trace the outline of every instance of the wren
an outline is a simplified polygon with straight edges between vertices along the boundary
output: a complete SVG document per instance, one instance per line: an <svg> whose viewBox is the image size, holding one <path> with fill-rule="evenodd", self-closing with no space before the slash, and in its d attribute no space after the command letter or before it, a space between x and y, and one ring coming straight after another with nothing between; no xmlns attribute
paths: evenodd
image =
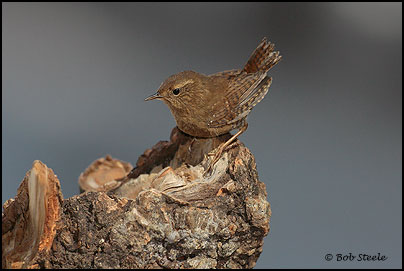
<svg viewBox="0 0 404 271"><path fill-rule="evenodd" d="M267 72L280 61L281 57L278 51L274 51L274 44L264 38L252 54L243 68L219 72L210 75L206 75L192 71L184 71L168 77L161 85L156 93L146 98L146 101L157 99L163 100L167 104L175 119L178 127L181 131L195 137L215 137L229 132L234 129L240 129L237 133L219 147L212 162L205 173L210 171L212 167L220 158L223 151L227 146L247 129L248 125L246 119L252 108L260 102L267 93L273 79L267 76Z"/></svg>

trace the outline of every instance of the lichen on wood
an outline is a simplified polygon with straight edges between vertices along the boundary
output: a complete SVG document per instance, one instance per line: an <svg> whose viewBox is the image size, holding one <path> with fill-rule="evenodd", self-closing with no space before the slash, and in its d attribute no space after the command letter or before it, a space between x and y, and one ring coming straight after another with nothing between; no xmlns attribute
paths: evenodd
<svg viewBox="0 0 404 271"><path fill-rule="evenodd" d="M29 199L24 189L20 190L14 202L6 201L3 214L3 248L2 253L3 267L88 268L253 268L262 250L264 237L269 233L270 206L266 199L266 187L259 179L254 158L250 151L238 140L227 147L221 158L215 165L211 173L204 177L203 173L212 158L207 154L229 138L229 134L214 138L193 138L174 128L168 141L161 141L140 156L135 166L131 171L129 164L107 156L94 162L80 177L80 187L85 193L60 201L60 214L55 224L51 248L37 253L33 250L34 257L13 261L13 249L4 248L5 240L16 233L24 224L18 220L22 213L27 212Z"/></svg>

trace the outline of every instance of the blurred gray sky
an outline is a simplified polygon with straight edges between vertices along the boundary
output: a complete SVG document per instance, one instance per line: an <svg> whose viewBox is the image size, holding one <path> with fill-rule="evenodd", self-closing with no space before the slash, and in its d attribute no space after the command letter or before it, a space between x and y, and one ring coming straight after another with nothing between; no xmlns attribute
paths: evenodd
<svg viewBox="0 0 404 271"><path fill-rule="evenodd" d="M43 3L2 3L2 203L15 196L18 186L34 160L38 159L54 170L61 182L65 198L78 194L77 177L92 161L107 154L134 164L140 154L160 140L167 140L175 122L167 107L161 102L143 102L146 96L153 93L167 76L185 70L193 70L207 74L227 69L241 68L264 35L274 43L284 58L270 73L274 80L268 96L250 113L248 130L240 138L255 155L260 178L266 185L272 210L271 231L265 240L263 251L256 268L402 268L402 3ZM389 258L383 262L349 262L325 261L325 254L350 253L356 254L385 254Z"/></svg>

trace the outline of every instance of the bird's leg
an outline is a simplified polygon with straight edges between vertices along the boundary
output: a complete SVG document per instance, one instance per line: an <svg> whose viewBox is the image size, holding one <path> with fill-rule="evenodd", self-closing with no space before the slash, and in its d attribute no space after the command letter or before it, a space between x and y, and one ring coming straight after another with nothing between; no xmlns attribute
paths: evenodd
<svg viewBox="0 0 404 271"><path fill-rule="evenodd" d="M196 141L198 140L194 137L193 137L190 144L188 148L188 152L191 153L192 149L192 145L193 145L195 141Z"/></svg>
<svg viewBox="0 0 404 271"><path fill-rule="evenodd" d="M220 158L225 148L229 145L239 136L244 132L245 132L248 126L248 124L249 123L245 122L244 126L241 127L239 131L228 140L220 146L219 145L218 149L214 155L215 155L207 170L205 171L203 175L206 176L208 172L210 172L213 167L215 164ZM207 155L211 155L210 153Z"/></svg>

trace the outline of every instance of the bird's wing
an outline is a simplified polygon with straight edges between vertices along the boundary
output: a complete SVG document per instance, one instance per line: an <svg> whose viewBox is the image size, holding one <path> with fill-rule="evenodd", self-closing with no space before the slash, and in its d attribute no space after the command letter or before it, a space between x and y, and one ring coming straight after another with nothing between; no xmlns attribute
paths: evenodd
<svg viewBox="0 0 404 271"><path fill-rule="evenodd" d="M257 92L264 93L257 88L266 76L266 72L258 72L254 74L241 73L231 79L228 84L228 87L224 93L223 98L218 103L213 106L212 111L213 113L208 121L207 125L212 128L216 128L235 123L245 117L250 112L252 107L246 106L253 104L249 101L257 100L257 98L261 96Z"/></svg>
<svg viewBox="0 0 404 271"><path fill-rule="evenodd" d="M223 100L218 103L217 108L211 111L216 113L208 121L208 127L216 128L231 124L235 125L245 118L255 105L260 102L267 93L273 79L266 76L267 72L280 61L281 57L278 51L274 51L274 44L267 41L265 37L252 54L242 70L233 70L221 72L211 75L211 77L218 76L228 80L228 87L223 96Z"/></svg>
<svg viewBox="0 0 404 271"><path fill-rule="evenodd" d="M258 104L264 97L267 93L272 82L272 78L270 77L265 76L253 90L252 92L246 93L241 97L240 102L236 108L233 110L240 112L239 116L233 121L236 121L248 115L248 114L256 104Z"/></svg>

